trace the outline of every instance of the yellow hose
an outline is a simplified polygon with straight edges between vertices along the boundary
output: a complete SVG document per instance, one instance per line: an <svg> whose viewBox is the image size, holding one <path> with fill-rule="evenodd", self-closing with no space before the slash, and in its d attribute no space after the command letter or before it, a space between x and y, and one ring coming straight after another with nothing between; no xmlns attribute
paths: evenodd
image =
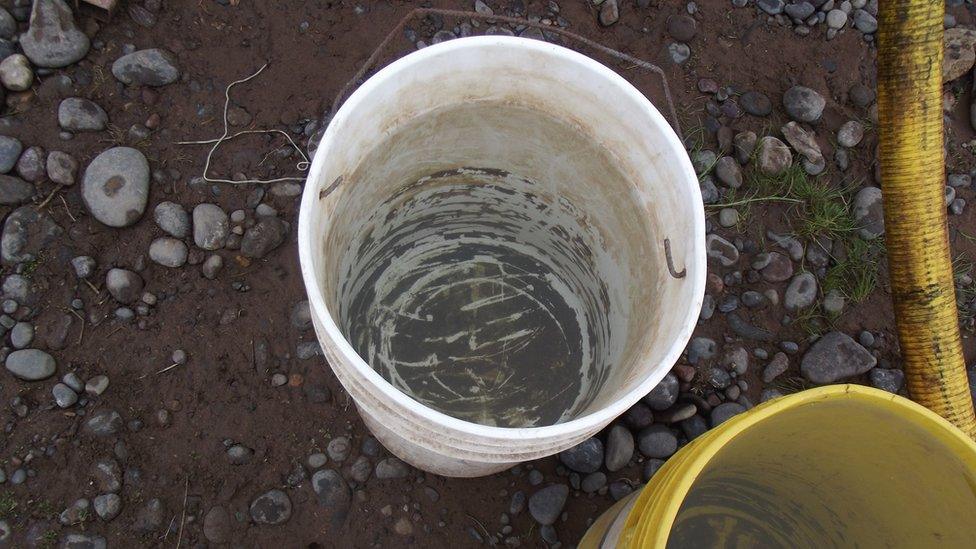
<svg viewBox="0 0 976 549"><path fill-rule="evenodd" d="M887 250L897 326L909 392L914 400L944 417L971 437L976 438L976 421L962 353L949 248L944 196L943 121L942 116L943 0L884 0L879 2L878 59L878 104L880 157Z"/></svg>

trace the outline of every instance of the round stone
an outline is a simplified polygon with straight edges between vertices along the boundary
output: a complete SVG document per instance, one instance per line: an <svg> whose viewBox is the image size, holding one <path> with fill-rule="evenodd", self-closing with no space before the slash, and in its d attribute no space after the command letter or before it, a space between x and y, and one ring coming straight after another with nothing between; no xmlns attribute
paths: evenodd
<svg viewBox="0 0 976 549"><path fill-rule="evenodd" d="M151 243L148 254L151 260L161 265L172 268L177 268L182 266L186 263L188 255L188 250L186 244L179 240L169 237L161 237L156 239Z"/></svg>
<svg viewBox="0 0 976 549"><path fill-rule="evenodd" d="M115 61L112 66L112 74L121 82L127 85L149 86L154 87L162 86L178 81L180 74L176 57L173 53L162 49L147 49L133 52L123 56Z"/></svg>
<svg viewBox="0 0 976 549"><path fill-rule="evenodd" d="M541 525L550 525L555 523L561 513L567 499L569 492L569 486L562 484L554 484L541 489L535 493L529 498L528 505L531 516Z"/></svg>
<svg viewBox="0 0 976 549"><path fill-rule="evenodd" d="M674 434L667 426L655 424L641 430L637 437L638 448L645 457L663 459L671 456L677 449L677 439Z"/></svg>
<svg viewBox="0 0 976 549"><path fill-rule="evenodd" d="M229 219L227 214L217 205L208 203L197 204L193 211L193 235L195 244L199 247L206 250L215 250L223 247L230 232Z"/></svg>
<svg viewBox="0 0 976 549"><path fill-rule="evenodd" d="M63 383L57 383L52 389L52 394L58 407L64 409L73 406L78 400L78 395L74 390Z"/></svg>
<svg viewBox="0 0 976 549"><path fill-rule="evenodd" d="M694 38L696 34L696 22L694 18L686 15L677 15L667 18L667 28L668 34L678 42L688 42Z"/></svg>
<svg viewBox="0 0 976 549"><path fill-rule="evenodd" d="M123 227L134 224L144 212L148 199L150 174L148 162L143 154L135 149L127 147L114 147L99 154L86 168L82 184L82 197L88 209L97 220L110 227Z"/></svg>
<svg viewBox="0 0 976 549"><path fill-rule="evenodd" d="M12 346L16 349L22 349L30 345L34 338L34 326L27 322L19 322L10 330L10 341Z"/></svg>
<svg viewBox="0 0 976 549"><path fill-rule="evenodd" d="M90 47L90 41L87 35L78 28L70 9L64 0L36 0L33 4L28 31L20 37L20 43L25 53L36 66L48 68L58 68L70 65L82 59L87 53Z"/></svg>
<svg viewBox="0 0 976 549"><path fill-rule="evenodd" d="M26 381L37 381L45 379L53 375L56 369L55 359L43 351L36 349L24 349L15 351L9 354L6 359L5 364L6 369L19 379Z"/></svg>
<svg viewBox="0 0 976 549"><path fill-rule="evenodd" d="M63 99L58 108L58 121L61 128L67 131L75 132L92 131L100 131L105 129L108 123L108 115L101 107L92 101L82 98L75 97Z"/></svg>
<svg viewBox="0 0 976 549"><path fill-rule="evenodd" d="M4 87L12 91L24 91L30 89L34 79L34 75L27 57L22 54L14 54L0 61L0 80Z"/></svg>
<svg viewBox="0 0 976 549"><path fill-rule="evenodd" d="M571 470L580 473L586 474L594 472L599 469L603 463L604 455L604 450L602 442L597 437L592 437L579 444L560 453L559 458L562 463Z"/></svg>
<svg viewBox="0 0 976 549"><path fill-rule="evenodd" d="M746 112L751 115L761 117L768 116L772 111L772 101L764 94L757 91L746 91L740 98L739 103Z"/></svg>
<svg viewBox="0 0 976 549"><path fill-rule="evenodd" d="M286 522L290 517L292 510L292 504L286 493L281 490L273 489L257 497L251 504L249 509L252 520L258 524L276 525Z"/></svg>
<svg viewBox="0 0 976 549"><path fill-rule="evenodd" d="M186 210L181 205L169 201L165 201L158 204L154 210L154 219L157 225L164 231L174 237L182 239L189 235L190 231L190 217Z"/></svg>
<svg viewBox="0 0 976 549"><path fill-rule="evenodd" d="M819 120L826 104L826 100L816 91L810 88L802 86L794 86L788 90L784 95L783 101L784 107L790 117L799 122L815 122Z"/></svg>

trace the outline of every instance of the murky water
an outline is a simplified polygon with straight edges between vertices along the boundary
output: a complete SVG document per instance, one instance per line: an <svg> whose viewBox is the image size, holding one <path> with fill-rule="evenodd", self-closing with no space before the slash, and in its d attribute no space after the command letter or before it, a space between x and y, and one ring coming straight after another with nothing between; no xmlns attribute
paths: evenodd
<svg viewBox="0 0 976 549"><path fill-rule="evenodd" d="M359 355L396 388L427 406L463 420L503 427L526 427L557 424L577 416L595 401L623 347L628 307L618 242L607 238L599 227L643 224L629 209L618 212L608 204L632 204L619 196L627 181L607 153L569 124L529 109L498 103L470 103L419 116L380 141L343 185L357 190L342 208L343 247L337 271L337 308L340 327ZM537 180L496 168L501 164L534 173ZM614 200L604 194L616 188Z"/></svg>
<svg viewBox="0 0 976 549"><path fill-rule="evenodd" d="M594 363L593 357L602 354L591 323L599 322L600 286L585 265L589 249L564 226L572 207L549 204L532 193L532 183L499 172L467 169L443 173L417 182L415 189L401 193L406 199L389 212L381 235L367 241L360 253L373 261L351 306L349 336L356 350L390 382L422 403L456 417L483 424L514 427L557 423L592 400L603 365ZM539 249L540 238L546 239L548 249ZM530 225L540 219L548 220L535 228ZM540 233L529 237L527 230Z"/></svg>

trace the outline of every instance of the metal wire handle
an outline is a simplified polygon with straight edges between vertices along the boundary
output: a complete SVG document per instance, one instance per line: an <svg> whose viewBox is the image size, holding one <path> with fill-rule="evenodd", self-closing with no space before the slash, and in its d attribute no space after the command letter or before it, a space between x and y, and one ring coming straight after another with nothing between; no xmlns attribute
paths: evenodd
<svg viewBox="0 0 976 549"><path fill-rule="evenodd" d="M534 28L574 40L617 59L631 63L656 75L660 80L670 117L670 123L683 144L684 140L676 110L670 91L668 80L661 68L651 63L614 49L610 48L590 39L559 27L547 25L521 18L496 15L487 15L471 11L428 8L416 8L405 16L389 33L371 54L357 72L340 90L333 101L329 114L330 120L352 89L377 62L379 58L396 36L400 34L410 21L421 16L432 15L506 23Z"/></svg>

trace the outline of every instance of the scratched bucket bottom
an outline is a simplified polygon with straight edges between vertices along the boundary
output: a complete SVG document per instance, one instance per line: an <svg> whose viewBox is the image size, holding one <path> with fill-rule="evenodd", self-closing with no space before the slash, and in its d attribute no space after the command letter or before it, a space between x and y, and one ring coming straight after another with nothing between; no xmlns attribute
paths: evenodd
<svg viewBox="0 0 976 549"><path fill-rule="evenodd" d="M395 195L364 222L370 228L360 246L352 249L344 321L347 337L360 355L392 385L426 406L457 418L489 426L526 427L555 424L571 419L592 402L606 378L608 321L605 285L593 261L593 232L569 202L542 198L534 183L496 170L485 171L467 168L428 176Z"/></svg>
<svg viewBox="0 0 976 549"><path fill-rule="evenodd" d="M580 392L583 359L581 329L576 313L548 281L552 275L536 258L498 246L468 245L441 255L429 257L397 281L395 290L360 317L371 320L355 328L357 346L390 382L425 405L452 416L485 425L517 427L557 423L573 405Z"/></svg>

